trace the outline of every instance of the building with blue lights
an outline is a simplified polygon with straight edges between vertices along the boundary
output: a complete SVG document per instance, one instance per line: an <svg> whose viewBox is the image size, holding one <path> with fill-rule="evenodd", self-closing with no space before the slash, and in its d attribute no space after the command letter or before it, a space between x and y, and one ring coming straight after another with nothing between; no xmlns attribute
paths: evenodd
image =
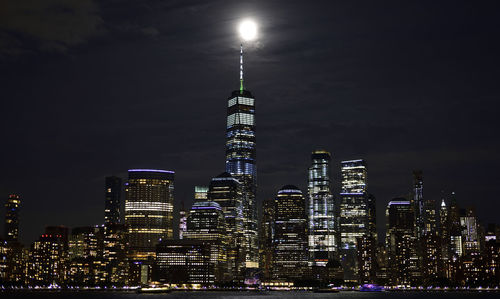
<svg viewBox="0 0 500 299"><path fill-rule="evenodd" d="M255 119L255 100L250 91L241 89L233 92L228 100L227 110L226 143L226 172L230 174L239 181L242 185L243 221L244 228L243 232L245 239L245 268L258 268L258 233L256 201L257 177L256 154Z"/></svg>

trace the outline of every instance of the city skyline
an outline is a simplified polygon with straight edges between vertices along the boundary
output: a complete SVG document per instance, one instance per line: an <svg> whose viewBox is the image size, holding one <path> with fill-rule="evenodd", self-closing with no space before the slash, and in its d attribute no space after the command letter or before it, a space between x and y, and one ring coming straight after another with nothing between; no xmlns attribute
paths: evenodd
<svg viewBox="0 0 500 299"><path fill-rule="evenodd" d="M370 190L377 198L377 219L383 219L384 207L392 198L410 193L412 186L412 170L424 170L426 195L440 203L441 191L455 191L462 207L480 200L476 213L484 223L494 222L497 202L487 198L485 179L493 175L499 159L482 160L498 152L498 143L494 138L495 117L489 114L499 104L493 100L498 94L492 87L498 75L492 71L499 58L491 56L499 45L489 39L496 32L495 25L484 29L482 25L497 21L477 17L486 11L486 7L475 7L470 14L464 5L454 7L451 24L463 24L458 21L462 15L474 37L438 20L446 14L443 6L430 13L430 23L418 30L412 22L423 25L418 17L392 23L384 21L381 6L364 22L368 8L358 7L359 13L350 12L346 4L321 4L334 11L337 18L332 21L318 10L299 12L298 4L287 6L281 14L273 4L257 3L251 11L235 4L223 8L213 34L200 27L210 24L208 18L192 25L178 21L183 14L202 15L223 5L163 7L159 10L176 20L185 38L168 34L169 22L139 20L138 33L125 32L134 41L129 44L114 31L106 33L118 39L104 44L88 36L80 46L63 40L66 50L50 54L42 47L34 49L35 54L10 54L2 49L2 61L9 75L4 93L6 111L14 112L1 119L6 129L1 137L8 142L2 149L4 170L0 186L0 195L5 199L11 192L21 196L21 240L27 245L40 236L45 225L81 226L102 223L104 206L102 195L103 178L114 174L125 180L127 170L133 168L170 169L176 171L175 207L183 200L188 208L192 203L194 186L207 184L210 179L223 171L224 111L228 89L238 89L238 40L232 32L222 39L218 36L244 15L254 16L261 23L262 39L247 51L246 83L258 99L259 181L258 206L265 199L273 198L281 185L292 184L306 192L309 155L313 150L324 149L332 153L332 190L340 190L340 161L361 158L368 162L370 174ZM103 24L121 24L135 6L130 2L117 16L104 15L112 8L102 5ZM407 8L393 5L390 10L408 17L414 8L423 15L424 6ZM298 28L289 24L292 20L304 23L314 14L320 17L307 28ZM138 62L127 65L128 77L117 73L126 57ZM335 27L333 34L313 29L326 24ZM365 36L375 33L388 44L379 44ZM460 62L457 66L441 56L444 51ZM445 42L438 38L442 32L456 38ZM202 92L208 93L193 106L182 103L196 100ZM166 50L181 62L176 62L163 56ZM98 12L85 12L88 18L100 16ZM67 83L58 90L53 84L61 81ZM130 144L128 137L135 138L141 146ZM410 40L403 37L404 29L410 31ZM326 62L330 69L327 73L319 61ZM395 30L402 26L393 36L384 29ZM383 221L378 221L379 233L383 230ZM35 41L48 42L35 34ZM353 54L344 53L349 47L354 49ZM64 80L68 71L74 79ZM360 75L363 70L369 71L367 77ZM469 124L461 121L471 115ZM176 71L181 72L178 79L173 78ZM201 33L207 33L207 37L199 40ZM223 15L234 10L236 15ZM281 38L278 28L286 33ZM397 55L389 59L387 52ZM422 40L421 35L434 37Z"/></svg>

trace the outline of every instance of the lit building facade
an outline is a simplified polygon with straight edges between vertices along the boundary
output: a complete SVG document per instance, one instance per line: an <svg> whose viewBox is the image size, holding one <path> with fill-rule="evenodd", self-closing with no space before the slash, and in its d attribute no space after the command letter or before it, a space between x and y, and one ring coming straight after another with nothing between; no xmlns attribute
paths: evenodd
<svg viewBox="0 0 500 299"><path fill-rule="evenodd" d="M194 195L195 201L205 201L208 199L208 195L209 187L207 186L195 186L195 191Z"/></svg>
<svg viewBox="0 0 500 299"><path fill-rule="evenodd" d="M184 239L182 240L163 240L157 244L156 251L156 259L154 275L154 280L161 283L174 284L195 284L210 285L214 283L211 260L211 251L210 244L199 240L190 240Z"/></svg>
<svg viewBox="0 0 500 299"><path fill-rule="evenodd" d="M155 247L160 239L169 239L173 238L173 211L174 171L142 169L132 169L128 171L129 177L126 187L125 221L128 231L129 253L129 258L134 261L144 261L155 256Z"/></svg>
<svg viewBox="0 0 500 299"><path fill-rule="evenodd" d="M206 242L210 247L210 281L222 282L230 280L227 258L228 237L227 233L225 217L221 207L218 203L211 201L202 202L198 201L193 204L187 219L187 230L184 235L184 239L189 240L197 240Z"/></svg>
<svg viewBox="0 0 500 299"><path fill-rule="evenodd" d="M104 227L98 226L92 227L79 227L73 228L68 244L68 260L67 283L74 286L96 286L105 285L108 273L105 266L105 262L103 258L104 242Z"/></svg>
<svg viewBox="0 0 500 299"><path fill-rule="evenodd" d="M122 187L122 182L121 178L114 176L110 176L105 178L105 224L116 223L121 223L120 216L121 195Z"/></svg>
<svg viewBox="0 0 500 299"><path fill-rule="evenodd" d="M256 146L255 100L250 91L242 89L233 91L227 102L226 159L226 172L230 174L239 181L242 185L243 223L243 234L245 238L245 268L258 268L258 235L256 199L257 181Z"/></svg>
<svg viewBox="0 0 500 299"><path fill-rule="evenodd" d="M116 286L126 286L128 274L127 251L127 231L124 224L110 224L106 226L106 233L104 237L104 244L103 258L105 262L106 272L107 272L106 279L107 285Z"/></svg>
<svg viewBox="0 0 500 299"><path fill-rule="evenodd" d="M395 285L406 286L415 285L417 279L419 279L419 265L417 251L417 239L414 233L415 226L414 205L409 201L403 198L396 198L389 202L386 211L386 246L388 253L388 262L390 277L390 284Z"/></svg>
<svg viewBox="0 0 500 299"><path fill-rule="evenodd" d="M304 279L310 275L308 264L309 257L307 252L308 248L306 201L300 189L292 185L286 185L279 190L275 201L274 224L274 252L272 272L272 276L273 280L282 281L292 281Z"/></svg>
<svg viewBox="0 0 500 299"><path fill-rule="evenodd" d="M338 226L340 237L340 247L339 252L341 261L344 271L344 278L346 282L357 282L359 278L358 271L359 267L358 262L357 242L358 238L371 237L375 240L374 245L377 239L375 221L375 199L367 191L367 170L365 160L358 159L358 160L341 161L342 189L340 194L339 207Z"/></svg>
<svg viewBox="0 0 500 299"><path fill-rule="evenodd" d="M321 150L313 151L311 156L312 164L308 170L308 204L309 236L308 242L311 266L326 266L329 260L334 258L337 251L337 237L335 227L335 222L334 199L330 187L330 164L331 156L329 152Z"/></svg>
<svg viewBox="0 0 500 299"><path fill-rule="evenodd" d="M19 214L21 201L19 195L11 194L8 198L5 204L5 214L4 235L6 241L17 241L19 233Z"/></svg>
<svg viewBox="0 0 500 299"><path fill-rule="evenodd" d="M31 245L27 267L27 272L26 281L29 286L39 286L60 285L64 284L66 277L66 271L67 253L65 249L63 237L60 235L54 235L44 234L36 241Z"/></svg>
<svg viewBox="0 0 500 299"><path fill-rule="evenodd" d="M207 194L208 200L217 203L221 208L225 219L228 237L227 256L228 267L230 276L237 280L242 280L242 272L245 267L246 257L246 243L247 239L244 236L244 217L243 194L243 188L240 182L228 173L224 172L211 180Z"/></svg>
<svg viewBox="0 0 500 299"><path fill-rule="evenodd" d="M262 217L260 230L259 237L260 255L260 259L259 264L262 271L262 277L264 281L269 281L272 276L272 264L274 252L273 247L274 232L275 204L275 199L268 199L262 202Z"/></svg>

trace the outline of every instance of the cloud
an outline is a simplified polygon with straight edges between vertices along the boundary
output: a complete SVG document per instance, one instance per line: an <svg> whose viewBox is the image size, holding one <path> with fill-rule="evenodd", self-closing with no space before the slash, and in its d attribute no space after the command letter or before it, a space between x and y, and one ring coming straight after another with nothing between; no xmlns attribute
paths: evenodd
<svg viewBox="0 0 500 299"><path fill-rule="evenodd" d="M85 43L90 39L103 33L104 29L99 7L93 0L5 0L0 6L0 56L11 56L35 51L50 52L65 52L71 47Z"/></svg>

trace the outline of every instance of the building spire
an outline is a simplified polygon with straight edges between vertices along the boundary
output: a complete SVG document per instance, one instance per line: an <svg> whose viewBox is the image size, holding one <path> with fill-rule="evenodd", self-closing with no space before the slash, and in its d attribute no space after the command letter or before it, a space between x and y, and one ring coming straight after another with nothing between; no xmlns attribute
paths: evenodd
<svg viewBox="0 0 500 299"><path fill-rule="evenodd" d="M240 93L243 93L243 88L244 90L243 83L243 47L241 42L240 47Z"/></svg>

